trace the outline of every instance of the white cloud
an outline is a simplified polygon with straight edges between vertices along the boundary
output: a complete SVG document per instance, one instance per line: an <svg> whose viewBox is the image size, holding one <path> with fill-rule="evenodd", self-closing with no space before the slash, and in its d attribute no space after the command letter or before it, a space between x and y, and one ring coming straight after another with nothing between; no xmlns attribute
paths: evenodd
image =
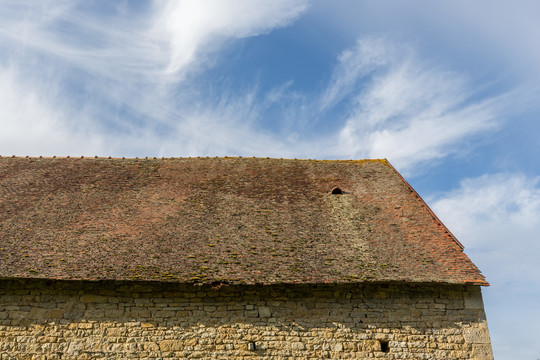
<svg viewBox="0 0 540 360"><path fill-rule="evenodd" d="M24 82L24 78L13 69L0 67L0 125L2 129L0 133L0 154L5 155L13 154L34 156L71 155L92 154L99 151L102 145L99 139L93 136L92 131L87 127L86 118L79 113L66 111L62 109L61 101L54 100L60 98L54 84L41 84L33 83L31 87ZM71 122L69 118L76 118L77 122Z"/></svg>
<svg viewBox="0 0 540 360"><path fill-rule="evenodd" d="M17 72L3 88L4 93L33 104L26 107L48 115L39 121L43 133L54 130L55 136L83 131L92 139L85 148L88 152L109 155L269 155L273 156L339 158L387 157L402 171L409 172L421 163L446 156L456 151L465 139L495 129L508 101L508 95L477 101L472 100L475 93L466 77L419 59L411 45L390 41L383 37L361 37L355 46L342 52L330 80L318 91L301 93L288 82L265 93L260 92L255 81L247 90L212 84L217 87L210 90L202 68L215 61L219 61L220 49L235 39L263 34L292 23L306 8L306 1L209 1L157 1L144 13L134 13L120 4L114 13L89 12L82 9L85 2L57 1L46 6L32 1L21 2L8 0L0 4L0 48L5 50L0 59ZM38 142L32 147L44 154L58 148L57 142ZM24 138L27 129L11 123L11 138ZM0 113L9 114L17 111L10 102L0 102ZM315 131L316 124L335 122L324 135ZM24 140L3 143L9 154L14 152ZM37 118L26 109L16 115L34 123ZM43 83L42 77L58 86L55 97ZM76 141L71 149L67 140L61 151L83 151ZM278 124L271 130L270 121ZM71 101L61 101L63 95Z"/></svg>
<svg viewBox="0 0 540 360"><path fill-rule="evenodd" d="M463 180L460 188L434 201L433 209L466 246L486 267L486 272L491 273L498 281L512 283L517 281L534 281L540 284L540 266L537 259L540 249L540 178L528 178L522 175L497 174L499 175L485 175L479 178ZM522 273L528 273L527 279L522 277Z"/></svg>
<svg viewBox="0 0 540 360"><path fill-rule="evenodd" d="M115 119L115 114L108 114L109 109L97 109L100 100L91 100L77 108L65 97L65 89L48 76L40 81L33 77L29 78L14 69L0 67L0 125L3 129L0 133L0 155L59 156L97 155L104 156L227 156L241 155L294 157L294 150L266 131L256 129L255 121L261 112L260 105L256 98L256 91L243 91L236 94L221 94L220 101L201 101L197 104L190 104L191 97L172 97L167 91L155 94L148 94L133 106L142 119ZM107 117L105 123L95 121L101 116ZM168 102L177 101L178 109ZM155 121L147 119L160 119Z"/></svg>
<svg viewBox="0 0 540 360"><path fill-rule="evenodd" d="M227 94L229 88L211 98L208 91L195 80L185 81L186 74L203 68L219 58L219 50L231 40L264 34L292 23L306 8L306 0L288 1L155 1L144 11L134 11L121 2L105 10L83 1L57 1L51 2L7 0L0 3L0 64L4 81L0 86L0 124L5 130L0 136L2 140L0 152L32 155L95 154L128 156L143 155L201 155L249 152L256 154L281 148L278 141L251 127L259 107L254 103L249 90Z"/></svg>
<svg viewBox="0 0 540 360"><path fill-rule="evenodd" d="M519 347L521 356L527 355L534 359L540 352L540 344L536 341L540 319L540 311L537 306L540 295L540 264L538 260L540 250L540 178L529 178L520 174L483 175L478 178L464 180L459 188L431 201L433 210L465 246L465 250L486 276L492 287L484 290L487 314L496 358L507 359L515 359L515 349Z"/></svg>
<svg viewBox="0 0 540 360"><path fill-rule="evenodd" d="M225 40L255 36L267 33L273 29L282 27L291 23L306 9L307 1L303 0L292 1L288 0L269 1L261 0L221 0L199 1L186 0L186 1L157 2L162 6L154 20L154 26L151 32L152 36L158 40L158 44L163 44L165 49L169 54L169 60L167 72L175 73L195 62L197 57L220 46Z"/></svg>
<svg viewBox="0 0 540 360"><path fill-rule="evenodd" d="M337 104L357 89L359 81L371 73L388 65L390 56L394 56L398 49L391 47L384 38L368 37L362 37L357 42L355 47L343 51L338 57L338 65L334 71L332 78L321 98L321 111L329 107Z"/></svg>
<svg viewBox="0 0 540 360"><path fill-rule="evenodd" d="M350 105L350 114L340 132L338 141L340 151L354 158L367 157L387 157L402 169L408 170L422 162L446 156L456 150L456 145L467 138L496 127L509 94L495 98L475 102L471 100L475 93L467 78L460 74L440 68L418 57L410 46L395 43L382 38L362 37L354 48L343 52L328 89L323 95L324 108L338 105L342 99L353 96L354 100Z"/></svg>
<svg viewBox="0 0 540 360"><path fill-rule="evenodd" d="M485 175L480 178L462 180L460 189L456 190L437 200L434 204L434 208L443 214L446 221L459 231L471 237L472 245L483 248L492 246L491 238L497 238L506 236L500 231L506 229L513 235L522 232L534 231L540 228L540 179L536 178L531 179L521 175L498 174L496 175ZM521 240L527 242L529 238ZM505 242L506 245L515 245Z"/></svg>
<svg viewBox="0 0 540 360"><path fill-rule="evenodd" d="M261 111L256 90L240 92L236 94L222 94L221 99L217 103L203 102L201 106L189 107L181 112L182 120L177 122L171 121L169 134L162 140L159 150L159 154L184 154L188 156L231 156L240 155L267 156L280 153L285 150L281 142L269 133L262 130L257 131L254 125Z"/></svg>
<svg viewBox="0 0 540 360"><path fill-rule="evenodd" d="M99 8L89 9L93 6L84 1L72 1L58 0L53 2L6 0L0 4L0 44L15 43L26 51L30 49L64 62L70 66L102 76L122 81L149 82L175 81L182 78L187 71L212 61L208 54L216 51L229 40L259 35L290 24L307 8L307 0L248 1L244 0L204 1L187 0L179 1L154 0L147 10L139 13L126 10L126 6L118 5L114 14L100 12Z"/></svg>

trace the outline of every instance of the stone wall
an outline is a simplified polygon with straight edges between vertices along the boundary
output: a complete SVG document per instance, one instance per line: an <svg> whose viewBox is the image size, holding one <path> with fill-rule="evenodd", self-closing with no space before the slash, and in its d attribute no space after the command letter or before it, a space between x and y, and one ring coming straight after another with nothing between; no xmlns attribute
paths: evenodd
<svg viewBox="0 0 540 360"><path fill-rule="evenodd" d="M134 358L167 359L190 358L223 359L259 357L273 359L370 358L383 359L493 359L480 290L478 286L404 285L315 285L244 286L201 286L154 283L42 281L38 280L0 280L0 359L115 359Z"/></svg>

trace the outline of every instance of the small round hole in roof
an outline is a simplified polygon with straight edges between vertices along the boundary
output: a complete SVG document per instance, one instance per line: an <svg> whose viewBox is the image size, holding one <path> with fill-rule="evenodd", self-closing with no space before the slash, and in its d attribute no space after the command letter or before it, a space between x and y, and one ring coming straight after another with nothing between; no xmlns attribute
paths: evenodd
<svg viewBox="0 0 540 360"><path fill-rule="evenodd" d="M343 194L343 192L339 187L335 187L331 190L331 194Z"/></svg>

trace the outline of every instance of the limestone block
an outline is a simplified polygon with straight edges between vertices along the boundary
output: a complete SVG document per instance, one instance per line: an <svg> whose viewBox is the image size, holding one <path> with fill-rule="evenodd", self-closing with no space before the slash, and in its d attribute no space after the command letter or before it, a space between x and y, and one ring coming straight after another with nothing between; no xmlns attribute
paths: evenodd
<svg viewBox="0 0 540 360"><path fill-rule="evenodd" d="M85 294L80 297L80 301L83 303L102 303L107 301L106 297L94 294Z"/></svg>
<svg viewBox="0 0 540 360"><path fill-rule="evenodd" d="M68 349L67 347L66 353L71 356L74 356L79 355L79 351L84 348L84 344L82 342L78 341L70 341L68 344Z"/></svg>
<svg viewBox="0 0 540 360"><path fill-rule="evenodd" d="M270 308L266 307L259 307L258 309L258 313L259 317L263 318L267 318L271 317L271 313Z"/></svg>
<svg viewBox="0 0 540 360"><path fill-rule="evenodd" d="M244 313L245 317L258 317L259 314L257 310L252 310L250 311L245 311Z"/></svg>
<svg viewBox="0 0 540 360"><path fill-rule="evenodd" d="M472 351L473 359L478 360L492 360L494 359L492 351L492 348L490 344L477 344L472 346Z"/></svg>
<svg viewBox="0 0 540 360"><path fill-rule="evenodd" d="M15 320L19 320L26 319L29 314L29 313L25 311L21 311L13 310L9 312L9 318Z"/></svg>
<svg viewBox="0 0 540 360"><path fill-rule="evenodd" d="M482 298L481 292L475 292L465 292L464 295L464 305L465 309L484 309L484 306Z"/></svg>
<svg viewBox="0 0 540 360"><path fill-rule="evenodd" d="M364 340L362 343L362 350L366 352L379 352L381 349L379 341L373 340Z"/></svg>
<svg viewBox="0 0 540 360"><path fill-rule="evenodd" d="M476 344L490 344L490 340L488 331L486 326L479 325L472 327L465 327L463 330L463 334L464 338L467 343Z"/></svg>
<svg viewBox="0 0 540 360"><path fill-rule="evenodd" d="M163 340L159 342L159 347L160 351L165 352L178 351L183 349L184 347L184 342L181 340Z"/></svg>
<svg viewBox="0 0 540 360"><path fill-rule="evenodd" d="M61 319L63 316L64 311L61 309L51 309L47 311L45 315L47 319Z"/></svg>
<svg viewBox="0 0 540 360"><path fill-rule="evenodd" d="M45 319L47 311L46 309L39 308L35 307L34 309L33 307L28 315L28 318L33 319Z"/></svg>
<svg viewBox="0 0 540 360"><path fill-rule="evenodd" d="M141 293L149 293L155 290L154 289L154 288L150 286L147 285L135 284L130 290L134 292Z"/></svg>
<svg viewBox="0 0 540 360"><path fill-rule="evenodd" d="M92 323L78 323L77 326L78 329L92 329L94 327Z"/></svg>
<svg viewBox="0 0 540 360"><path fill-rule="evenodd" d="M113 327L115 328L110 328L106 330L106 332L107 336L112 337L120 337L125 335L126 333L126 329L122 327Z"/></svg>

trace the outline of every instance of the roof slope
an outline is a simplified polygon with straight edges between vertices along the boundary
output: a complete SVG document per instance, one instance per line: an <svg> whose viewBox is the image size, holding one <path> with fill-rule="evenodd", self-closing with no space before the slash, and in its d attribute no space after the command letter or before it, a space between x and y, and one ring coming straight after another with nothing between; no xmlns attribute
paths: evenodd
<svg viewBox="0 0 540 360"><path fill-rule="evenodd" d="M484 277L464 253L462 247L433 214L421 199L386 160L332 161L235 158L137 159L9 158L0 158L0 278L23 278L149 280L202 283L222 282L247 284L405 281L487 285ZM336 186L344 191L344 195L331 195L331 189Z"/></svg>

